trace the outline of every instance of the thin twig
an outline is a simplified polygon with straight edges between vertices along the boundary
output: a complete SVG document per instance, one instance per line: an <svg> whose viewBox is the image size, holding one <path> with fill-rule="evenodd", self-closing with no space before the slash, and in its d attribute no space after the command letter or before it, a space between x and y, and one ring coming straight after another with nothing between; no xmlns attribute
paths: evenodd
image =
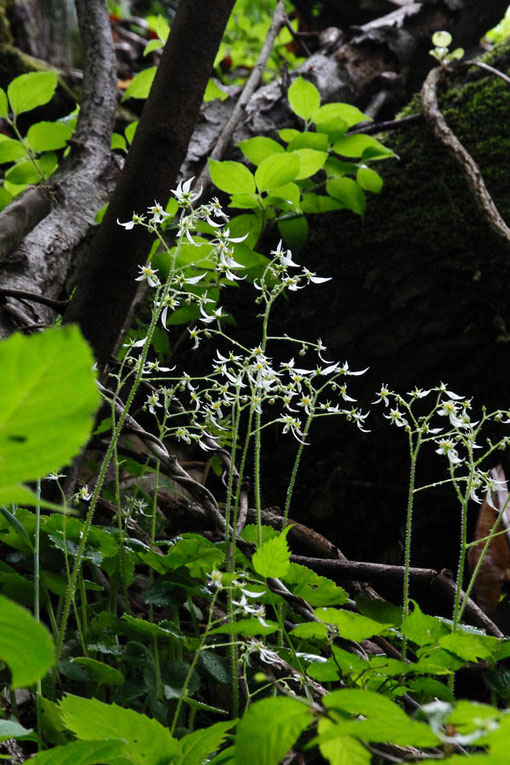
<svg viewBox="0 0 510 765"><path fill-rule="evenodd" d="M222 131L209 158L217 160L223 156L229 144L235 130L245 111L247 105L258 85L272 50L276 38L285 21L286 17L283 0L278 0L269 31L256 63L236 104L230 117ZM206 163L194 186L207 186L210 182L208 167Z"/></svg>
<svg viewBox="0 0 510 765"><path fill-rule="evenodd" d="M425 118L430 124L435 135L449 151L461 166L476 205L486 220L491 230L508 248L510 245L510 230L497 209L486 187L479 168L469 153L448 126L439 108L437 97L437 87L443 76L445 71L443 67L436 67L430 71L422 87L421 96Z"/></svg>
<svg viewBox="0 0 510 765"><path fill-rule="evenodd" d="M60 301L40 295L39 294L24 290L20 290L12 288L6 288L0 287L0 295L28 300L48 306L54 309L58 314L63 314L68 304L67 300Z"/></svg>
<svg viewBox="0 0 510 765"><path fill-rule="evenodd" d="M476 60L472 60L470 61L464 62L464 66L468 67L475 66L487 71L496 76L500 78L505 82L510 85L510 77L499 70L489 65L484 62Z"/></svg>

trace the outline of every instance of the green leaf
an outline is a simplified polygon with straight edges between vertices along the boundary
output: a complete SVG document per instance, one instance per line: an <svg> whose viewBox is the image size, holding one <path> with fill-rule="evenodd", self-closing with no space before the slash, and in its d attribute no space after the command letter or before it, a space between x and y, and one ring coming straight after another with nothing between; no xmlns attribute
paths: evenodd
<svg viewBox="0 0 510 765"><path fill-rule="evenodd" d="M275 197L288 203L293 209L299 210L299 206L301 191L298 185L292 182L290 182L282 186L271 189L271 199Z"/></svg>
<svg viewBox="0 0 510 765"><path fill-rule="evenodd" d="M402 630L408 639L420 646L429 645L433 645L437 646L441 637L450 634L450 630L446 624L442 622L436 617L423 614L418 604L413 601L414 607L412 613L408 614L403 621L402 626Z"/></svg>
<svg viewBox="0 0 510 765"><path fill-rule="evenodd" d="M278 130L278 135L284 142L288 143L298 136L302 135L301 131L295 129L289 128Z"/></svg>
<svg viewBox="0 0 510 765"><path fill-rule="evenodd" d="M324 152L328 151L328 136L322 133L310 132L302 132L290 140L287 150L290 152L300 149L306 148Z"/></svg>
<svg viewBox="0 0 510 765"><path fill-rule="evenodd" d="M153 39L148 41L144 49L143 54L144 57L148 55L154 51L159 50L163 47L162 41L158 39Z"/></svg>
<svg viewBox="0 0 510 765"><path fill-rule="evenodd" d="M232 194L253 194L256 189L253 174L242 163L231 161L218 161L209 159L208 162L211 179L216 187L223 191Z"/></svg>
<svg viewBox="0 0 510 765"><path fill-rule="evenodd" d="M132 122L125 128L124 134L128 143L131 144L133 140L139 121L137 120Z"/></svg>
<svg viewBox="0 0 510 765"><path fill-rule="evenodd" d="M89 741L76 741L38 753L30 761L36 765L128 765L133 761L129 756L128 748L123 740L107 740L97 741L91 740Z"/></svg>
<svg viewBox="0 0 510 765"><path fill-rule="evenodd" d="M299 157L300 165L299 173L296 177L297 180L307 178L312 176L322 168L328 157L328 153L308 148L302 148L291 153Z"/></svg>
<svg viewBox="0 0 510 765"><path fill-rule="evenodd" d="M322 213L334 210L343 209L343 204L329 196L319 195L311 192L303 194L301 202L301 207L303 212L308 214L313 213Z"/></svg>
<svg viewBox="0 0 510 765"><path fill-rule="evenodd" d="M111 150L119 150L127 151L127 143L124 137L118 133L114 132L112 136L111 141Z"/></svg>
<svg viewBox="0 0 510 765"><path fill-rule="evenodd" d="M242 529L241 535L244 540L256 544L258 543L258 526L255 524L248 524ZM279 532L271 526L266 525L262 525L261 528L262 542L266 542L268 540L279 536Z"/></svg>
<svg viewBox="0 0 510 765"><path fill-rule="evenodd" d="M0 211L4 209L11 202L13 198L11 194L4 187L0 187Z"/></svg>
<svg viewBox="0 0 510 765"><path fill-rule="evenodd" d="M259 196L255 193L251 194L232 194L229 207L233 208L244 209L260 210L260 200Z"/></svg>
<svg viewBox="0 0 510 765"><path fill-rule="evenodd" d="M334 143L333 148L336 153L343 156L348 157L369 159L390 157L395 155L393 151L385 146L376 139L371 136L360 134L355 135L350 135L341 137Z"/></svg>
<svg viewBox="0 0 510 765"><path fill-rule="evenodd" d="M291 527L289 525L282 533L262 544L260 548L254 553L252 560L252 564L255 571L263 577L282 577L287 573L290 565L290 553L287 541L287 535Z"/></svg>
<svg viewBox="0 0 510 765"><path fill-rule="evenodd" d="M314 638L319 639L326 639L328 634L328 629L326 625L322 623L312 622L307 622L297 625L292 631L292 636L308 639Z"/></svg>
<svg viewBox="0 0 510 765"><path fill-rule="evenodd" d="M343 103L331 103L323 106L314 114L313 120L316 126L317 132L334 133L345 133L347 129L361 122L372 121L372 119L363 113L357 108L351 105Z"/></svg>
<svg viewBox="0 0 510 765"><path fill-rule="evenodd" d="M255 180L259 191L269 191L274 188L282 186L295 179L299 173L300 166L298 155L285 153L270 156L263 160L255 172Z"/></svg>
<svg viewBox="0 0 510 765"><path fill-rule="evenodd" d="M249 234L242 244L250 248L255 246L260 236L262 229L262 221L261 217L253 214L242 214L232 218L229 222L230 235L235 238L241 237L247 234ZM238 258L234 256L234 261ZM236 251L235 245L233 250Z"/></svg>
<svg viewBox="0 0 510 765"><path fill-rule="evenodd" d="M212 651L202 650L200 654L200 662L213 678L222 685L228 685L231 679L227 661L225 658Z"/></svg>
<svg viewBox="0 0 510 765"><path fill-rule="evenodd" d="M239 765L278 765L296 741L302 732L306 729L313 719L311 711L306 705L290 697L265 698L252 704L238 726L234 749L234 762Z"/></svg>
<svg viewBox="0 0 510 765"><path fill-rule="evenodd" d="M291 562L289 570L283 578L286 584L290 584L293 594L297 595L303 598L312 606L342 605L348 601L348 594L343 588L338 586L330 579L319 575L306 566Z"/></svg>
<svg viewBox="0 0 510 765"><path fill-rule="evenodd" d="M236 720L231 721L219 722L185 736L178 743L179 750L172 761L172 765L201 765L208 760L208 756L219 748L225 739L226 732L236 724Z"/></svg>
<svg viewBox="0 0 510 765"><path fill-rule="evenodd" d="M389 626L352 612L340 609L326 608L317 608L314 612L317 617L323 622L337 626L340 636L348 640L359 641L384 632Z"/></svg>
<svg viewBox="0 0 510 765"><path fill-rule="evenodd" d="M466 632L458 632L449 634L440 638L439 645L454 653L458 656L467 661L471 661L475 662L481 659L491 659L491 652L479 639L477 635L465 633Z"/></svg>
<svg viewBox="0 0 510 765"><path fill-rule="evenodd" d="M169 761L178 751L177 741L171 735L168 729L158 722L130 709L126 709L114 704L109 705L94 699L87 699L67 694L60 704L64 722L77 738L83 740L100 740L123 739L131 761L137 765L144 765Z"/></svg>
<svg viewBox="0 0 510 765"><path fill-rule="evenodd" d="M326 182L326 190L329 195L343 204L345 208L349 209L359 215L363 215L366 207L366 201L364 192L356 182L349 178L334 178Z"/></svg>
<svg viewBox="0 0 510 765"><path fill-rule="evenodd" d="M40 183L41 177L31 160L27 160L18 163L9 168L5 174L5 180L16 185L26 185Z"/></svg>
<svg viewBox="0 0 510 765"><path fill-rule="evenodd" d="M370 752L360 743L354 738L347 736L331 738L331 735L335 728L335 724L326 718L322 718L319 722L318 727L319 738L318 742L321 753L328 761L332 765L370 765L372 757Z"/></svg>
<svg viewBox="0 0 510 765"><path fill-rule="evenodd" d="M305 243L308 235L309 226L305 216L299 216L281 220L278 220L278 229L285 242L295 253L299 252Z"/></svg>
<svg viewBox="0 0 510 765"><path fill-rule="evenodd" d="M4 89L0 87L0 118L4 118L4 119L9 117L8 103L6 94Z"/></svg>
<svg viewBox="0 0 510 765"><path fill-rule="evenodd" d="M202 578L214 568L219 568L223 562L225 556L218 546L201 536L195 534L185 535L175 544L163 558L162 562L167 571L174 570L182 566L187 566L190 572L191 576Z"/></svg>
<svg viewBox="0 0 510 765"><path fill-rule="evenodd" d="M21 75L12 80L8 87L8 96L12 111L16 116L49 102L53 96L57 85L57 75L53 72L33 72Z"/></svg>
<svg viewBox="0 0 510 765"><path fill-rule="evenodd" d="M272 155L285 152L284 147L272 138L260 136L249 139L240 141L237 145L241 150L247 159L253 164L258 165L266 158Z"/></svg>
<svg viewBox="0 0 510 765"><path fill-rule="evenodd" d="M34 480L60 468L75 456L89 435L92 425L92 416L99 402L93 369L94 359L77 326L67 325L28 337L17 332L0 344L0 449L0 488L12 487L23 481Z"/></svg>
<svg viewBox="0 0 510 765"><path fill-rule="evenodd" d="M11 688L17 688L30 685L43 677L53 663L53 642L47 629L36 621L27 610L0 595L0 659L8 664L12 677Z"/></svg>
<svg viewBox="0 0 510 765"><path fill-rule="evenodd" d="M8 720L2 719L0 722L0 741L4 741L8 739L14 739L26 736L32 733L34 729L25 729L20 723L15 720Z"/></svg>
<svg viewBox="0 0 510 765"><path fill-rule="evenodd" d="M306 80L302 77L297 77L290 86L288 92L289 103L292 110L295 114L305 120L311 119L320 107L321 100L319 91L310 81Z"/></svg>
<svg viewBox="0 0 510 765"><path fill-rule="evenodd" d="M32 150L36 152L50 151L60 149L64 147L71 136L73 131L70 126L62 122L56 122L42 121L31 126L27 133L26 138Z"/></svg>
<svg viewBox="0 0 510 765"><path fill-rule="evenodd" d="M383 623L395 625L399 626L402 621L402 608L383 600L370 598L360 594L356 598L356 604L359 611L362 615Z"/></svg>
<svg viewBox="0 0 510 765"><path fill-rule="evenodd" d="M210 78L207 84L204 95L204 102L209 102L216 99L220 99L222 102L228 98L228 94L224 90L220 88L215 79Z"/></svg>
<svg viewBox="0 0 510 765"><path fill-rule="evenodd" d="M357 170L356 179L362 189L378 194L382 190L383 181L381 177L378 173L371 169L363 166Z"/></svg>
<svg viewBox="0 0 510 765"><path fill-rule="evenodd" d="M123 674L115 668L103 662L87 657L77 657L72 660L73 663L86 668L89 674L99 683L110 686L122 685L125 681Z"/></svg>
<svg viewBox="0 0 510 765"><path fill-rule="evenodd" d="M165 43L169 35L170 29L169 23L165 17L159 14L155 19L151 21L151 28L153 28L156 33L161 41Z"/></svg>
<svg viewBox="0 0 510 765"><path fill-rule="evenodd" d="M0 163L4 163L14 161L26 157L26 149L20 141L3 136L0 135Z"/></svg>
<svg viewBox="0 0 510 765"><path fill-rule="evenodd" d="M129 629L127 630L128 634L147 639L157 638L172 642L178 639L182 639L182 634L175 629L158 625L153 622L134 617L128 614L123 614L122 620L127 623Z"/></svg>
<svg viewBox="0 0 510 765"><path fill-rule="evenodd" d="M130 98L139 99L146 99L148 96L156 73L157 67L153 66L143 70L135 75L132 81L126 90L121 100L124 101Z"/></svg>

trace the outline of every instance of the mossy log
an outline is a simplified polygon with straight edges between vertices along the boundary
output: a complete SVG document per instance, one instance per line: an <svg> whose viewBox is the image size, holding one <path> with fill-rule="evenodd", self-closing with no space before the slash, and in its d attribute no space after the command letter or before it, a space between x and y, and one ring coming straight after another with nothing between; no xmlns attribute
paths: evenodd
<svg viewBox="0 0 510 765"><path fill-rule="evenodd" d="M453 390L473 399L473 407L510 408L510 249L495 238L475 205L460 168L434 136L422 118L404 130L381 137L400 158L379 163L385 181L381 195L369 199L363 220L344 210L312 220L310 236L298 258L315 272L334 277L331 283L304 292L286 305L279 320L295 337L321 337L328 347L327 359L349 360L351 369L370 367L364 378L352 378L351 390L364 410L370 409L371 434L365 435L337 420L328 426L322 419L316 434L321 452L318 465L316 448L307 451L301 478L305 484L295 500L305 521L327 531L352 559L401 562L403 523L406 508L409 465L406 433L390 427L380 407L370 405L382 383L403 394L416 386L427 388L445 380ZM503 218L510 223L510 87L501 80L475 67L452 74L438 100L448 123L480 167L487 186ZM413 558L415 565L456 567L459 532L458 507L449 489L441 487L417 496ZM430 447L417 471L418 486L447 477L444 462ZM485 57L487 62L507 73L510 66L510 42ZM416 95L405 114L421 113L420 99Z"/></svg>

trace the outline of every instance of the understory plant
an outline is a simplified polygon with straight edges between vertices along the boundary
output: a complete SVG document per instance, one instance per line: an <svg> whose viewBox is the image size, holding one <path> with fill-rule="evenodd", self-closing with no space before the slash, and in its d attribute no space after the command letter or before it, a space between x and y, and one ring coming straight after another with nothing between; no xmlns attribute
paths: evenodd
<svg viewBox="0 0 510 765"><path fill-rule="evenodd" d="M363 373L331 358L321 340L274 334L270 317L276 300L298 299L301 289L325 289L328 279L309 270L280 242L267 258L240 264L228 217L217 200L202 204L187 180L174 190L177 219L157 204L121 223L128 230L145 225L156 242L137 279L150 295L150 318L143 332L133 332L104 384L91 447L104 457L81 462L78 487L69 499L63 468L89 436L98 397L90 352L76 328L62 327L28 338L16 335L0 346L3 394L0 398L0 546L0 655L5 693L0 738L13 740L35 754L34 763L145 763L149 765L219 763L279 764L291 750L307 762L368 763L420 760L504 762L510 741L510 720L504 705L510 692L505 661L510 655L510 642L465 623L461 589L467 548L466 513L469 499L490 498L497 486L484 465L509 439L482 442L482 430L491 422L508 425L509 412L484 412L473 420L469 402L442 385L401 396L382 385L377 398L388 421L408 435L411 464L402 604L392 605L352 582L348 591L335 581L335 561L331 561L331 579L314 571L312 562L290 554L297 529L289 519L303 451L309 444L315 419L338 415L364 434L370 417L356 402L347 379ZM421 450L431 447L446 459L447 477L460 503L460 557L451 620L424 613L409 596L413 498L420 489L414 475ZM274 427L296 444L290 477L282 484L282 513L271 512L264 505L263 458L266 434ZM171 367L159 349L175 313L194 309L194 321L186 332L192 351L200 353L199 373ZM222 304L223 289L244 282L254 299L256 339L250 346L236 337ZM475 668L485 670L486 703L455 699L456 673ZM16 690L30 687L29 702ZM206 482L204 465L217 476ZM38 480L34 491L22 484Z"/></svg>

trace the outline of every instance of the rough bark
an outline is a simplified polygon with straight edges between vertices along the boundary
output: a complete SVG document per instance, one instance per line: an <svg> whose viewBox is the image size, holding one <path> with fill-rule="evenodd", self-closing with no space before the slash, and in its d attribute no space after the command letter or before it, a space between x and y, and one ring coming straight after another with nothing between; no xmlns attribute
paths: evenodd
<svg viewBox="0 0 510 765"><path fill-rule="evenodd" d="M78 248L93 226L95 213L104 205L113 189L113 181L118 171L117 162L110 154L110 142L116 106L115 58L106 9L103 0L76 0L83 46L87 53L80 115L73 141L73 152L63 164L61 171L49 185L52 190L49 195L38 189L28 192L26 203L22 197L0 217L4 237L19 237L39 216L44 218L23 240L17 248L4 253L0 265L0 282L3 287L34 292L50 298L60 298ZM52 321L54 314L50 307L7 296L0 308L0 337L5 337L18 328Z"/></svg>
<svg viewBox="0 0 510 765"><path fill-rule="evenodd" d="M117 224L117 219L125 221L131 218L133 211L142 212L156 200L164 205L176 180L198 116L203 95L234 0L220 0L213 4L206 0L181 0L161 60L153 86L115 192L86 262L80 272L77 290L65 317L65 321L77 321L91 344L101 365L108 360L115 347L136 292L138 267L145 260L151 240L142 226L127 232Z"/></svg>

